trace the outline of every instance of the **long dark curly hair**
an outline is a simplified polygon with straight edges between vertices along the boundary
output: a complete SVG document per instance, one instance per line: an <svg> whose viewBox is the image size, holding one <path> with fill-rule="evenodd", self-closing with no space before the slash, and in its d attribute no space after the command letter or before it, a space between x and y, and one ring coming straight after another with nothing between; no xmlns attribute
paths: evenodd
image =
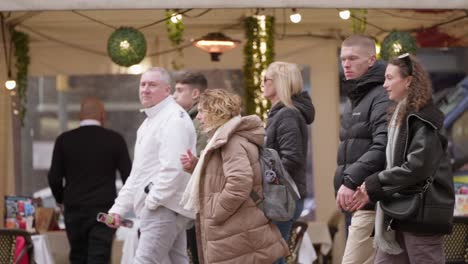
<svg viewBox="0 0 468 264"><path fill-rule="evenodd" d="M397 117L397 124L401 124L402 120L411 112L416 112L429 103L432 97L432 85L428 74L417 58L412 55L409 55L405 58L394 57L387 63L398 67L400 76L404 78L411 76L412 78L408 88L408 92L406 104L402 105ZM396 107L391 108L389 112L390 113L389 117L390 119L396 108Z"/></svg>

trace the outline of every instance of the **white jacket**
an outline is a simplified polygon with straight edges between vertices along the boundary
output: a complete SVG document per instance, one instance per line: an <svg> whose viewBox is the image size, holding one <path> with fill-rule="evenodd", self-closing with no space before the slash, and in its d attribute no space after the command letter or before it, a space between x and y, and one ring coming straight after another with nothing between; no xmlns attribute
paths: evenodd
<svg viewBox="0 0 468 264"><path fill-rule="evenodd" d="M135 213L138 218L141 210L145 205L148 210L154 210L159 206L163 206L189 218L194 218L193 213L183 209L179 202L190 177L183 169L179 157L189 149L196 154L196 133L191 119L183 108L178 105L170 95L158 104L152 107L142 110L146 113L147 117L137 130L137 139L135 144L134 159L130 175L108 213L116 213L123 216L133 208ZM144 189L150 182L154 183L148 195L144 193Z"/></svg>

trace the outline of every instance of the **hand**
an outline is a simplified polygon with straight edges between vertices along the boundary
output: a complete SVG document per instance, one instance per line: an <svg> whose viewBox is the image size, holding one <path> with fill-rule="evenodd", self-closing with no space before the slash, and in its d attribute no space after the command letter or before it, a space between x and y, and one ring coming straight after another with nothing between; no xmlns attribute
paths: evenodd
<svg viewBox="0 0 468 264"><path fill-rule="evenodd" d="M194 156L190 150L187 150L187 153L181 155L180 160L185 171L191 173L197 163L198 159Z"/></svg>
<svg viewBox="0 0 468 264"><path fill-rule="evenodd" d="M342 184L337 193L337 197L336 201L338 209L351 212L351 208L353 207L352 201L353 203L353 196L355 192L355 191L343 185Z"/></svg>
<svg viewBox="0 0 468 264"><path fill-rule="evenodd" d="M56 204L59 209L59 210L62 214L64 211L64 205L60 203L58 203Z"/></svg>
<svg viewBox="0 0 468 264"><path fill-rule="evenodd" d="M353 196L353 202L354 204L351 210L358 210L363 208L366 204L370 202L370 199L367 193L367 192L365 184L364 182L357 190Z"/></svg>
<svg viewBox="0 0 468 264"><path fill-rule="evenodd" d="M113 222L111 223L106 223L106 225L112 228L116 228L120 227L121 223L121 216L119 214L113 213L108 214L113 217Z"/></svg>

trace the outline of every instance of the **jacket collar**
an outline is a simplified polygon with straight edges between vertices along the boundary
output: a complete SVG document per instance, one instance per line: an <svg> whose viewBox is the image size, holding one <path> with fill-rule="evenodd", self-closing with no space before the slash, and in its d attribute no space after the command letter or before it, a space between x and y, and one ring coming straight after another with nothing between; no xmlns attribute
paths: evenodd
<svg viewBox="0 0 468 264"><path fill-rule="evenodd" d="M142 112L143 112L150 118L154 117L164 109L166 105L171 104L169 103L174 102L174 99L170 96L169 96L157 104L149 108L145 108L140 110Z"/></svg>
<svg viewBox="0 0 468 264"><path fill-rule="evenodd" d="M371 90L377 86L383 85L385 78L385 71L386 67L385 62L377 61L363 76L357 79L347 80L343 80L343 86L346 93L348 97L351 101L353 106L357 105L362 98Z"/></svg>
<svg viewBox="0 0 468 264"><path fill-rule="evenodd" d="M80 121L80 125L81 127L84 126L102 126L102 123L101 125L100 121L93 119L84 119Z"/></svg>
<svg viewBox="0 0 468 264"><path fill-rule="evenodd" d="M195 119L198 113L198 103L196 103L188 112L189 115L192 120Z"/></svg>
<svg viewBox="0 0 468 264"><path fill-rule="evenodd" d="M394 164L399 165L403 164L406 153L408 147L410 134L408 130L411 122L414 122L414 119L417 119L432 127L436 130L442 130L443 126L444 115L434 104L431 99L426 105L418 111L413 111L407 114L403 119L400 125L400 128L395 147Z"/></svg>

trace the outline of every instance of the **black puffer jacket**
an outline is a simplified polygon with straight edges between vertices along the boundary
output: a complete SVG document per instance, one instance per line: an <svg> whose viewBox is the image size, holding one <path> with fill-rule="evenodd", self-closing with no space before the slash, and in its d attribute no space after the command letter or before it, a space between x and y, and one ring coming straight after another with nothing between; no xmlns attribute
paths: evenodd
<svg viewBox="0 0 468 264"><path fill-rule="evenodd" d="M378 61L368 72L359 79L345 81L344 83L349 100L341 119L340 140L337 159L337 167L334 179L335 192L337 192L342 184L354 190L363 183L366 178L374 173L382 171L385 167L385 150L387 142L387 123L388 109L391 104L383 87L385 70L385 64ZM362 209L372 210L374 205L368 205Z"/></svg>
<svg viewBox="0 0 468 264"><path fill-rule="evenodd" d="M413 191L421 191L429 176L433 175L433 181L426 193L423 205L416 216L404 221L393 220L392 229L418 233L447 233L451 232L454 204L454 193L453 178L451 173L449 160L446 154L447 140L441 133L444 115L431 103L417 112L409 113L401 126L395 143L394 160L394 166L390 169L374 174L366 179L366 189L371 200L375 202L379 200L388 199L392 194L402 191L406 193Z"/></svg>
<svg viewBox="0 0 468 264"><path fill-rule="evenodd" d="M281 158L283 164L288 172L294 180L303 199L306 195L306 164L308 145L308 131L307 126L313 122L315 115L315 111L310 97L308 93L304 91L292 97L294 108L285 107L281 102L272 107L268 115L266 127L266 147L277 150Z"/></svg>

